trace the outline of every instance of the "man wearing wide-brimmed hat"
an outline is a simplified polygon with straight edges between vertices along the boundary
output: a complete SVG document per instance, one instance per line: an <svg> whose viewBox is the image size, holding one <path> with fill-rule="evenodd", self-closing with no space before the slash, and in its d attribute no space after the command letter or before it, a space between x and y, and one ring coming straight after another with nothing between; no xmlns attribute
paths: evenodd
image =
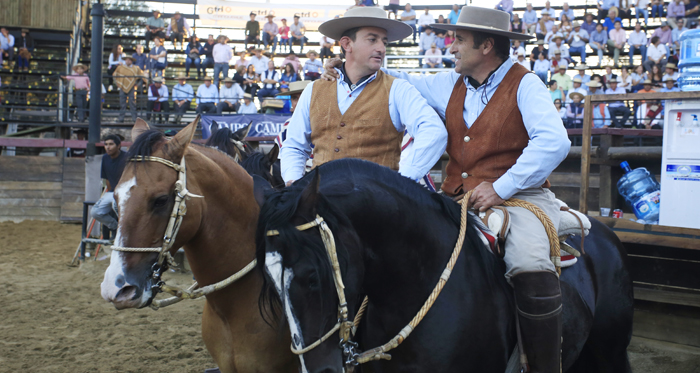
<svg viewBox="0 0 700 373"><path fill-rule="evenodd" d="M90 86L90 81L89 76L85 73L87 70L87 66L81 63L78 63L71 68L75 74L66 76L61 76L63 79L74 82L74 91L75 98L74 103L76 107L76 113L79 122L84 122L87 111L87 97Z"/></svg>
<svg viewBox="0 0 700 373"><path fill-rule="evenodd" d="M136 60L133 56L125 56L123 65L118 65L113 75L114 81L119 90L120 104L120 110L118 120L121 124L124 120L127 104L129 105L130 113L133 121L136 121L136 100L137 92L141 87L141 83L147 83L147 75L139 67L134 64Z"/></svg>
<svg viewBox="0 0 700 373"><path fill-rule="evenodd" d="M676 81L679 79L680 75L678 72L678 70L677 66L673 63L668 62L665 66L665 73L661 81L665 81L666 77L671 77L672 80Z"/></svg>
<svg viewBox="0 0 700 373"><path fill-rule="evenodd" d="M314 149L313 166L337 159L346 158L360 158L397 170L401 174L414 180L419 180L430 170L444 152L447 134L443 124L418 91L405 81L391 77L380 71L386 51L386 43L408 37L413 31L411 27L401 22L387 19L384 11L378 7L356 7L347 11L343 17L325 22L318 28L321 33L339 41L346 57L345 63L335 70L340 77L336 82L317 80L304 89L290 122L287 135L280 154L282 175L286 183L290 183L302 176L313 145ZM399 166L403 134L406 130L416 141L407 162Z"/></svg>
<svg viewBox="0 0 700 373"><path fill-rule="evenodd" d="M258 110L253 101L253 96L249 93L245 93L243 97L243 103L240 107L238 111L238 114L255 114L259 111Z"/></svg>
<svg viewBox="0 0 700 373"><path fill-rule="evenodd" d="M264 46L267 49L272 44L271 52L274 56L276 48L279 39L278 35L279 31L279 26L273 21L275 16L272 14L268 14L266 17L268 21L264 25L262 30L263 34L263 38L262 38Z"/></svg>
<svg viewBox="0 0 700 373"><path fill-rule="evenodd" d="M393 76L404 79L416 87L441 117L445 118L449 135L447 151L450 156L442 189L447 195L457 196L473 189L469 204L476 210L483 211L512 197L526 200L540 207L557 227L559 222L559 206L549 188L548 177L568 154L570 142L550 95L539 78L509 58L510 39L528 40L531 35L509 32L510 16L500 10L464 6L456 24L439 26L456 32L456 40L449 51L456 57L455 71L426 75L409 75L404 72L382 70ZM514 287L520 315L528 314L533 317L520 317L524 346L533 372L559 372L561 343L561 295L557 273L550 259L550 245L544 227L534 214L523 209L509 207L511 225L510 234L505 246L506 277Z"/></svg>
<svg viewBox="0 0 700 373"><path fill-rule="evenodd" d="M227 76L223 81L224 84L219 91L219 101L216 105L216 110L217 114L221 114L225 111L232 112L238 111L240 104L240 99L243 99L244 92L238 83L235 83L233 79Z"/></svg>
<svg viewBox="0 0 700 373"><path fill-rule="evenodd" d="M151 120L151 116L153 113L154 121L158 116L158 120L162 123L167 123L169 116L168 89L165 85L162 77L155 77L152 81L153 83L148 87L147 116L147 120Z"/></svg>
<svg viewBox="0 0 700 373"><path fill-rule="evenodd" d="M277 93L277 96L289 96L290 102L290 110L293 114L298 103L300 95L306 87L312 81L305 80L303 81L290 82L289 86L289 90L285 92L281 92ZM284 122L282 129L278 135L275 140L275 144L281 149L283 143L287 136L287 131L289 123L291 118Z"/></svg>
<svg viewBox="0 0 700 373"><path fill-rule="evenodd" d="M197 110L196 108L198 114L207 113L216 113L216 104L219 100L219 94L218 87L212 84L212 78L207 76L203 78L204 83L199 86L196 93L197 103Z"/></svg>
<svg viewBox="0 0 700 373"><path fill-rule="evenodd" d="M174 123L180 125L181 117L188 109L189 111L192 100L194 100L194 91L192 86L186 83L187 79L188 79L186 75L180 74L177 78L178 84L172 87L172 94L173 106L175 114Z"/></svg>
<svg viewBox="0 0 700 373"><path fill-rule="evenodd" d="M176 42L179 41L180 43L180 49L182 49L184 42L192 32L190 27L186 20L179 11L176 11L171 19L170 23L167 29L167 34L176 49Z"/></svg>

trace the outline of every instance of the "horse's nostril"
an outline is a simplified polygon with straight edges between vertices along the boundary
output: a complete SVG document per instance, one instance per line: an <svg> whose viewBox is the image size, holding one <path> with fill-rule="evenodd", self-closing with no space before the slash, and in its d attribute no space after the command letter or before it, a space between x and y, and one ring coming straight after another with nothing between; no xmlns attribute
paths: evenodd
<svg viewBox="0 0 700 373"><path fill-rule="evenodd" d="M125 283L125 279L123 275L119 275L116 279L115 281L115 285L117 288L121 288L123 287Z"/></svg>
<svg viewBox="0 0 700 373"><path fill-rule="evenodd" d="M138 292L138 288L134 286L125 286L120 289L115 298L115 301L120 302L129 301L135 299L139 296Z"/></svg>

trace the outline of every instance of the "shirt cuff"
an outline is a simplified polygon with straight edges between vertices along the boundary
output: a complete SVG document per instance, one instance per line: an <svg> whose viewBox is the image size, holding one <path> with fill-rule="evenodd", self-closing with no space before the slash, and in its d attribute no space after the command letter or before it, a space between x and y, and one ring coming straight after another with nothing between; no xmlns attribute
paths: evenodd
<svg viewBox="0 0 700 373"><path fill-rule="evenodd" d="M425 174L421 174L419 170L415 168L411 167L404 167L399 170L399 174L405 177L409 178L414 181L419 182L420 180L424 175Z"/></svg>
<svg viewBox="0 0 700 373"><path fill-rule="evenodd" d="M493 183L493 188L500 198L507 200L520 191L515 185L511 178L510 174L508 172Z"/></svg>

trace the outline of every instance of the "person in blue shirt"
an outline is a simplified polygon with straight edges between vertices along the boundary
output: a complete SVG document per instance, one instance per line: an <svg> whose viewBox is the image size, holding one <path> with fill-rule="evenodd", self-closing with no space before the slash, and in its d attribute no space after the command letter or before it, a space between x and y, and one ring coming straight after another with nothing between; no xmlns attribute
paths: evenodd
<svg viewBox="0 0 700 373"><path fill-rule="evenodd" d="M461 14L461 10L458 4L454 4L452 9L448 16L449 23L452 24L456 24L460 14Z"/></svg>
<svg viewBox="0 0 700 373"><path fill-rule="evenodd" d="M609 37L609 32L614 29L614 26L616 22L621 22L621 17L620 19L617 15L617 10L614 8L610 10L610 11L607 18L604 19L603 26Z"/></svg>
<svg viewBox="0 0 700 373"><path fill-rule="evenodd" d="M194 98L194 91L192 85L185 83L188 77L184 75L177 76L178 81L177 85L173 86L171 95L175 114L174 123L176 124L180 124L181 118L184 113L189 110L191 102Z"/></svg>
<svg viewBox="0 0 700 373"><path fill-rule="evenodd" d="M218 88L212 84L212 77L204 77L204 84L200 85L198 88L196 96L198 104L197 107L197 114L208 113L216 113L216 104L219 100L219 95Z"/></svg>

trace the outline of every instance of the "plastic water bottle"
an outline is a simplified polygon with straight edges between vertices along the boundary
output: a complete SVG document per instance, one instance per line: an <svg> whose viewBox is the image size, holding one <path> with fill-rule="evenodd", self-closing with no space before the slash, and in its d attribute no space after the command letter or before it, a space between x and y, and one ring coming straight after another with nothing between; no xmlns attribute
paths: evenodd
<svg viewBox="0 0 700 373"><path fill-rule="evenodd" d="M623 161L620 165L625 170L625 175L618 181L617 186L619 192L625 199L628 205L632 208L634 213L637 218L643 220L647 223L657 223L659 218L660 196L660 186L652 174L647 169L642 167L632 170L627 161Z"/></svg>
<svg viewBox="0 0 700 373"><path fill-rule="evenodd" d="M680 77L678 81L679 86L682 91L700 91L700 29L694 29L683 32L679 39L681 45L680 50L679 69L680 73Z"/></svg>

